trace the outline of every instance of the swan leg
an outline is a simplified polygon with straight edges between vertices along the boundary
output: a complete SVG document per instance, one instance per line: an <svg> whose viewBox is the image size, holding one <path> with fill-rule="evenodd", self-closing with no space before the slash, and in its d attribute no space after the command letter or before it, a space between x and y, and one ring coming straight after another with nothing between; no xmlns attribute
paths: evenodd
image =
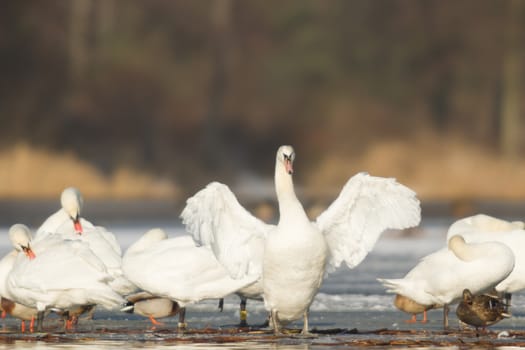
<svg viewBox="0 0 525 350"><path fill-rule="evenodd" d="M24 333L25 333L26 329L25 321L23 319L21 322L21 332Z"/></svg>
<svg viewBox="0 0 525 350"><path fill-rule="evenodd" d="M186 310L184 306L183 308L181 308L179 312L179 316L178 329L182 330L185 329L186 329L187 325L185 322L185 314Z"/></svg>
<svg viewBox="0 0 525 350"><path fill-rule="evenodd" d="M72 315L70 316L69 316L66 324L68 330L71 330L77 326L79 320L79 316L77 315Z"/></svg>
<svg viewBox="0 0 525 350"><path fill-rule="evenodd" d="M86 316L83 318L86 320L92 320L94 316L94 314L96 310L96 305L94 304L92 305L87 306L86 311Z"/></svg>
<svg viewBox="0 0 525 350"><path fill-rule="evenodd" d="M308 310L305 310L304 314L303 315L303 328L301 334L304 336L310 336L313 334L309 332L308 316L309 314Z"/></svg>
<svg viewBox="0 0 525 350"><path fill-rule="evenodd" d="M510 308L511 306L511 300L512 294L510 293L504 293L505 307L505 312L511 314Z"/></svg>
<svg viewBox="0 0 525 350"><path fill-rule="evenodd" d="M43 331L43 327L44 311L38 311L37 316L37 325L36 330L37 328L37 332L41 332Z"/></svg>
<svg viewBox="0 0 525 350"><path fill-rule="evenodd" d="M222 299L219 299L219 303L218 308L220 312L223 312L224 302L224 298L220 298Z"/></svg>
<svg viewBox="0 0 525 350"><path fill-rule="evenodd" d="M248 326L247 319L247 313L246 309L247 299L246 297L240 297L241 301L240 302L240 322L239 327L246 327Z"/></svg>
<svg viewBox="0 0 525 350"><path fill-rule="evenodd" d="M30 326L30 331L32 334L34 330L35 318L33 315L31 318L29 328Z"/></svg>
<svg viewBox="0 0 525 350"><path fill-rule="evenodd" d="M263 323L255 327L260 328L265 328L270 326L271 318L271 313L269 313L267 317Z"/></svg>
<svg viewBox="0 0 525 350"><path fill-rule="evenodd" d="M443 322L444 330L447 330L448 328L448 318L449 308L448 304L444 304L443 309Z"/></svg>
<svg viewBox="0 0 525 350"><path fill-rule="evenodd" d="M69 310L68 312L67 310L63 312L62 316L64 324L63 331L65 332L70 329L72 329L72 320L71 322L70 317Z"/></svg>
<svg viewBox="0 0 525 350"><path fill-rule="evenodd" d="M273 327L274 331L274 335L279 336L277 335L282 335L278 319L278 312L276 309L272 309L271 314L271 323Z"/></svg>

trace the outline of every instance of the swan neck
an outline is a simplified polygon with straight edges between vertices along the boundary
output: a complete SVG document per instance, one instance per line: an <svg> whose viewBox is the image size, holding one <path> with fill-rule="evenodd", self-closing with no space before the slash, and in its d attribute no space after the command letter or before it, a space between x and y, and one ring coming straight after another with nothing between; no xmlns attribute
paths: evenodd
<svg viewBox="0 0 525 350"><path fill-rule="evenodd" d="M294 188L292 175L287 173L283 165L279 162L277 162L275 172L275 185L277 198L279 206L280 218L280 223L283 218L294 216L298 213L305 216L304 210L297 197Z"/></svg>
<svg viewBox="0 0 525 350"><path fill-rule="evenodd" d="M455 254L458 259L465 261L471 261L476 259L483 255L483 251L482 253L479 248L478 250L478 245L474 244L467 244L463 238L459 236L455 236L449 240L448 248Z"/></svg>

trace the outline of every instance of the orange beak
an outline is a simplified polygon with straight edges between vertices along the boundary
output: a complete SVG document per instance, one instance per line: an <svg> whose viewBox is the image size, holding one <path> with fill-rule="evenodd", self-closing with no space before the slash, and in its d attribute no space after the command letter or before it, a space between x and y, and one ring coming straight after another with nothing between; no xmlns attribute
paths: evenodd
<svg viewBox="0 0 525 350"><path fill-rule="evenodd" d="M27 257L31 260L35 258L36 256L35 254L30 247L22 247L23 251Z"/></svg>
<svg viewBox="0 0 525 350"><path fill-rule="evenodd" d="M293 170L292 161L289 159L285 159L285 169L287 173L291 175L293 174Z"/></svg>
<svg viewBox="0 0 525 350"><path fill-rule="evenodd" d="M77 234L81 235L83 233L83 229L79 218L73 220L74 224L74 228Z"/></svg>

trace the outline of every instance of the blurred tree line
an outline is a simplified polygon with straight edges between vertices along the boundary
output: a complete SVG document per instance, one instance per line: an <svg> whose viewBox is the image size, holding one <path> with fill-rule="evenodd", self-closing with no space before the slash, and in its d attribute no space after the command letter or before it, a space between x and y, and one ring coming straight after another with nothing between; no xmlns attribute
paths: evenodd
<svg viewBox="0 0 525 350"><path fill-rule="evenodd" d="M521 155L524 65L525 0L351 0L203 0L199 1L123 0L4 1L0 13L0 52L2 72L0 83L0 144L4 146L23 140L39 147L59 150L70 148L108 173L120 162L187 181L213 173L226 176L242 166L272 172L274 151L280 143L297 144L311 166L326 153L358 153L380 138L411 139L424 130L440 135L454 134L487 149L513 156Z"/></svg>

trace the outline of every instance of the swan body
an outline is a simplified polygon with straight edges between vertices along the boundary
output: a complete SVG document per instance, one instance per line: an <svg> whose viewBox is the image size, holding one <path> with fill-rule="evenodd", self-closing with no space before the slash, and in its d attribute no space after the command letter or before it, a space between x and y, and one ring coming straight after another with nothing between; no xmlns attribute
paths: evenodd
<svg viewBox="0 0 525 350"><path fill-rule="evenodd" d="M32 236L28 226L21 224L15 224L10 227L8 234L12 245L14 249L6 255L0 261L0 296L9 299L11 296L8 291L7 286L7 278L14 266L18 256L20 255L24 255L29 259L35 259L35 254L31 246L31 240Z"/></svg>
<svg viewBox="0 0 525 350"><path fill-rule="evenodd" d="M242 207L227 186L213 182L189 199L181 215L183 222L198 244L210 247L219 261L225 266L233 277L238 278L250 273L258 275L266 309L272 313L272 321L275 332L279 333L279 325L304 316L303 334L308 332L307 312L322 282L326 267L332 271L344 262L351 268L357 266L374 246L381 233L388 228L401 229L417 225L420 219L420 208L414 192L391 179L373 177L363 173L357 174L348 181L338 197L325 212L320 215L314 223L310 221L295 194L292 177L295 152L291 146L282 146L277 150L275 170L275 186L279 207L279 220L277 225L269 225L254 217Z"/></svg>
<svg viewBox="0 0 525 350"><path fill-rule="evenodd" d="M30 246L26 241L27 239L31 240L31 234L27 226L20 224L15 224L10 227L9 232L9 236L14 249L6 255L0 261L0 308L6 313L14 317L19 318L22 322L22 329L25 330L25 325L24 321L31 321L35 319L38 311L35 308L31 308L13 301L9 299L11 296L7 290L7 278L12 269L19 254L25 254L28 258L33 259L35 256Z"/></svg>
<svg viewBox="0 0 525 350"><path fill-rule="evenodd" d="M463 289L467 288L474 294L480 293L492 288L510 274L514 266L514 253L505 245L498 242L468 243L460 236L454 236L449 240L448 247L439 250L424 257L403 279L378 279L390 292L403 295L422 305L447 305L459 300L462 296Z"/></svg>
<svg viewBox="0 0 525 350"><path fill-rule="evenodd" d="M100 305L108 309L112 309L124 303L123 299L109 287L108 283L112 278L106 271L104 264L92 253L87 244L80 241L74 241L64 240L58 237L51 237L43 241L33 244L34 258L29 258L22 254L18 255L12 269L7 277L6 286L9 299L32 308L36 308L41 315L51 309L67 310L79 306L93 304ZM26 235L22 234L18 237L20 246L30 246L30 234L28 229ZM39 329L42 325L39 321Z"/></svg>
<svg viewBox="0 0 525 350"><path fill-rule="evenodd" d="M513 293L521 290L525 288L525 253L523 250L525 246L525 232L523 222L518 221L510 222L482 214L464 218L457 221L450 226L447 235L447 240L456 235L461 235L468 242L480 242L495 241L503 243L511 249L515 258L515 264L511 273L503 280L495 286L496 291L500 292ZM471 290L475 294L477 293Z"/></svg>
<svg viewBox="0 0 525 350"><path fill-rule="evenodd" d="M127 278L144 291L159 297L168 298L177 302L182 309L188 304L197 302L206 299L218 299L235 292L239 289L254 282L257 278L249 276L236 280L231 278L225 269L216 259L211 250L205 247L196 247L191 236L184 236L173 238L168 238L164 231L159 229L155 229L147 232L136 242L128 248L123 258L123 269Z"/></svg>
<svg viewBox="0 0 525 350"><path fill-rule="evenodd" d="M263 264L263 283L265 306L268 311L278 311L277 318L282 324L302 317L311 304L321 285L323 279L328 252L328 247L321 232L308 220L302 220L304 225L279 225L276 229L269 232L266 242ZM293 235L288 232L299 233Z"/></svg>
<svg viewBox="0 0 525 350"><path fill-rule="evenodd" d="M100 226L96 226L87 220L81 217L83 202L82 196L79 190L70 186L64 190L61 195L61 208L44 222L37 231L34 241L36 243L47 239L52 236L57 236L67 240L77 240L85 242L93 252L104 264L108 272L113 278L109 284L118 294L125 295L135 292L137 287L124 277L122 270L122 253L121 248L114 234Z"/></svg>

